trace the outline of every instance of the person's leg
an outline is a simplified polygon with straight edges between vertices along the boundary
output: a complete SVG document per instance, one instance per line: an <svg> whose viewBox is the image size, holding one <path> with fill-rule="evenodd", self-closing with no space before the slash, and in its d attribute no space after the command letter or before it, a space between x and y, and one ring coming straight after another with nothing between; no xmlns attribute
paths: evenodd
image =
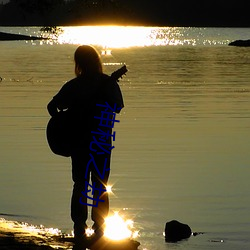
<svg viewBox="0 0 250 250"><path fill-rule="evenodd" d="M88 215L87 205L81 204L80 201L81 199L83 203L87 203L87 198L85 199L81 193L83 190L84 192L84 184L74 183L72 195L71 200L71 216L72 220L74 223L74 232L75 238L80 237L81 237L85 234L85 230L87 227L86 222Z"/></svg>
<svg viewBox="0 0 250 250"><path fill-rule="evenodd" d="M105 219L108 215L109 211L109 200L108 193L105 191L95 190L93 198L98 200L102 200L104 201L95 202L95 200L93 204L98 206L92 208L92 214L91 216L94 223L92 228L96 231L94 232L102 234L103 232L103 225L105 221ZM106 189L108 182L110 171L105 171L104 178L102 179L95 170L96 169L92 169L91 175L92 185L95 183L95 187L99 189ZM102 173L104 172L103 168L104 164L103 163L106 157L107 161L106 168L110 168L110 154L105 154L105 156L103 155L96 157L96 163L97 161L99 167L99 171Z"/></svg>
<svg viewBox="0 0 250 250"><path fill-rule="evenodd" d="M82 150L84 149L73 152L71 157L72 159L72 178L74 182L73 190L71 200L71 216L72 220L74 223L74 232L75 238L82 237L83 237L85 233L85 229L87 228L86 222L88 217L88 212L87 199L83 194L85 190L85 176L86 166L89 159L88 160L88 155ZM89 181L89 172L87 175L87 181Z"/></svg>

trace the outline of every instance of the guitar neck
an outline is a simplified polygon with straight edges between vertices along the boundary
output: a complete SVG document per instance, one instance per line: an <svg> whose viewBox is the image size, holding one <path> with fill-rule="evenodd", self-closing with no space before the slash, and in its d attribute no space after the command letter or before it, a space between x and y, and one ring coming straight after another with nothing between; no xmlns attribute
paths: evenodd
<svg viewBox="0 0 250 250"><path fill-rule="evenodd" d="M127 70L128 72L126 65L123 66L119 69L113 72L110 77L111 77L112 80L118 81L120 77L121 79L123 75L126 74Z"/></svg>

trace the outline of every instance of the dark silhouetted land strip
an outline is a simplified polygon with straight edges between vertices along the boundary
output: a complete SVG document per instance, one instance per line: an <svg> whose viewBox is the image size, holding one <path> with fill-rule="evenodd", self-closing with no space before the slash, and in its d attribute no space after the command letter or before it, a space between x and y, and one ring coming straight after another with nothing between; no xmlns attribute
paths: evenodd
<svg viewBox="0 0 250 250"><path fill-rule="evenodd" d="M248 40L237 40L230 43L229 42L229 46L233 46L244 47L250 47L250 39Z"/></svg>
<svg viewBox="0 0 250 250"><path fill-rule="evenodd" d="M0 32L0 41L6 41L23 40L42 40L46 38L40 37L30 36L18 34L14 34L8 33Z"/></svg>

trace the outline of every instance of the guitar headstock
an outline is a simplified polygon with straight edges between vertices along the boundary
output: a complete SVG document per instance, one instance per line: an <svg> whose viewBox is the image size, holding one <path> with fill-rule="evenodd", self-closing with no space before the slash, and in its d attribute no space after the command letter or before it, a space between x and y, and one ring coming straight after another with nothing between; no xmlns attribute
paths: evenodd
<svg viewBox="0 0 250 250"><path fill-rule="evenodd" d="M111 78L116 81L120 80L118 79L120 78L128 71L126 65L123 66L119 69L115 71L111 74Z"/></svg>

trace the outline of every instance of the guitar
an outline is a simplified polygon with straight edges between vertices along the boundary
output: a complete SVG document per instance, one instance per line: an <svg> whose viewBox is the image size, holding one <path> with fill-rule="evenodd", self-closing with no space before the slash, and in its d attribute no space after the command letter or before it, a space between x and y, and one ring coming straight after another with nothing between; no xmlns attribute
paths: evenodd
<svg viewBox="0 0 250 250"><path fill-rule="evenodd" d="M47 140L50 148L52 152L58 155L62 156L67 157L71 156L71 145L73 145L72 131L74 130L72 122L72 118L71 113L66 110L67 111L59 111L55 116L51 117L47 125L46 134ZM107 80L118 81L127 71L127 69L126 64L119 69L112 73L109 79Z"/></svg>

